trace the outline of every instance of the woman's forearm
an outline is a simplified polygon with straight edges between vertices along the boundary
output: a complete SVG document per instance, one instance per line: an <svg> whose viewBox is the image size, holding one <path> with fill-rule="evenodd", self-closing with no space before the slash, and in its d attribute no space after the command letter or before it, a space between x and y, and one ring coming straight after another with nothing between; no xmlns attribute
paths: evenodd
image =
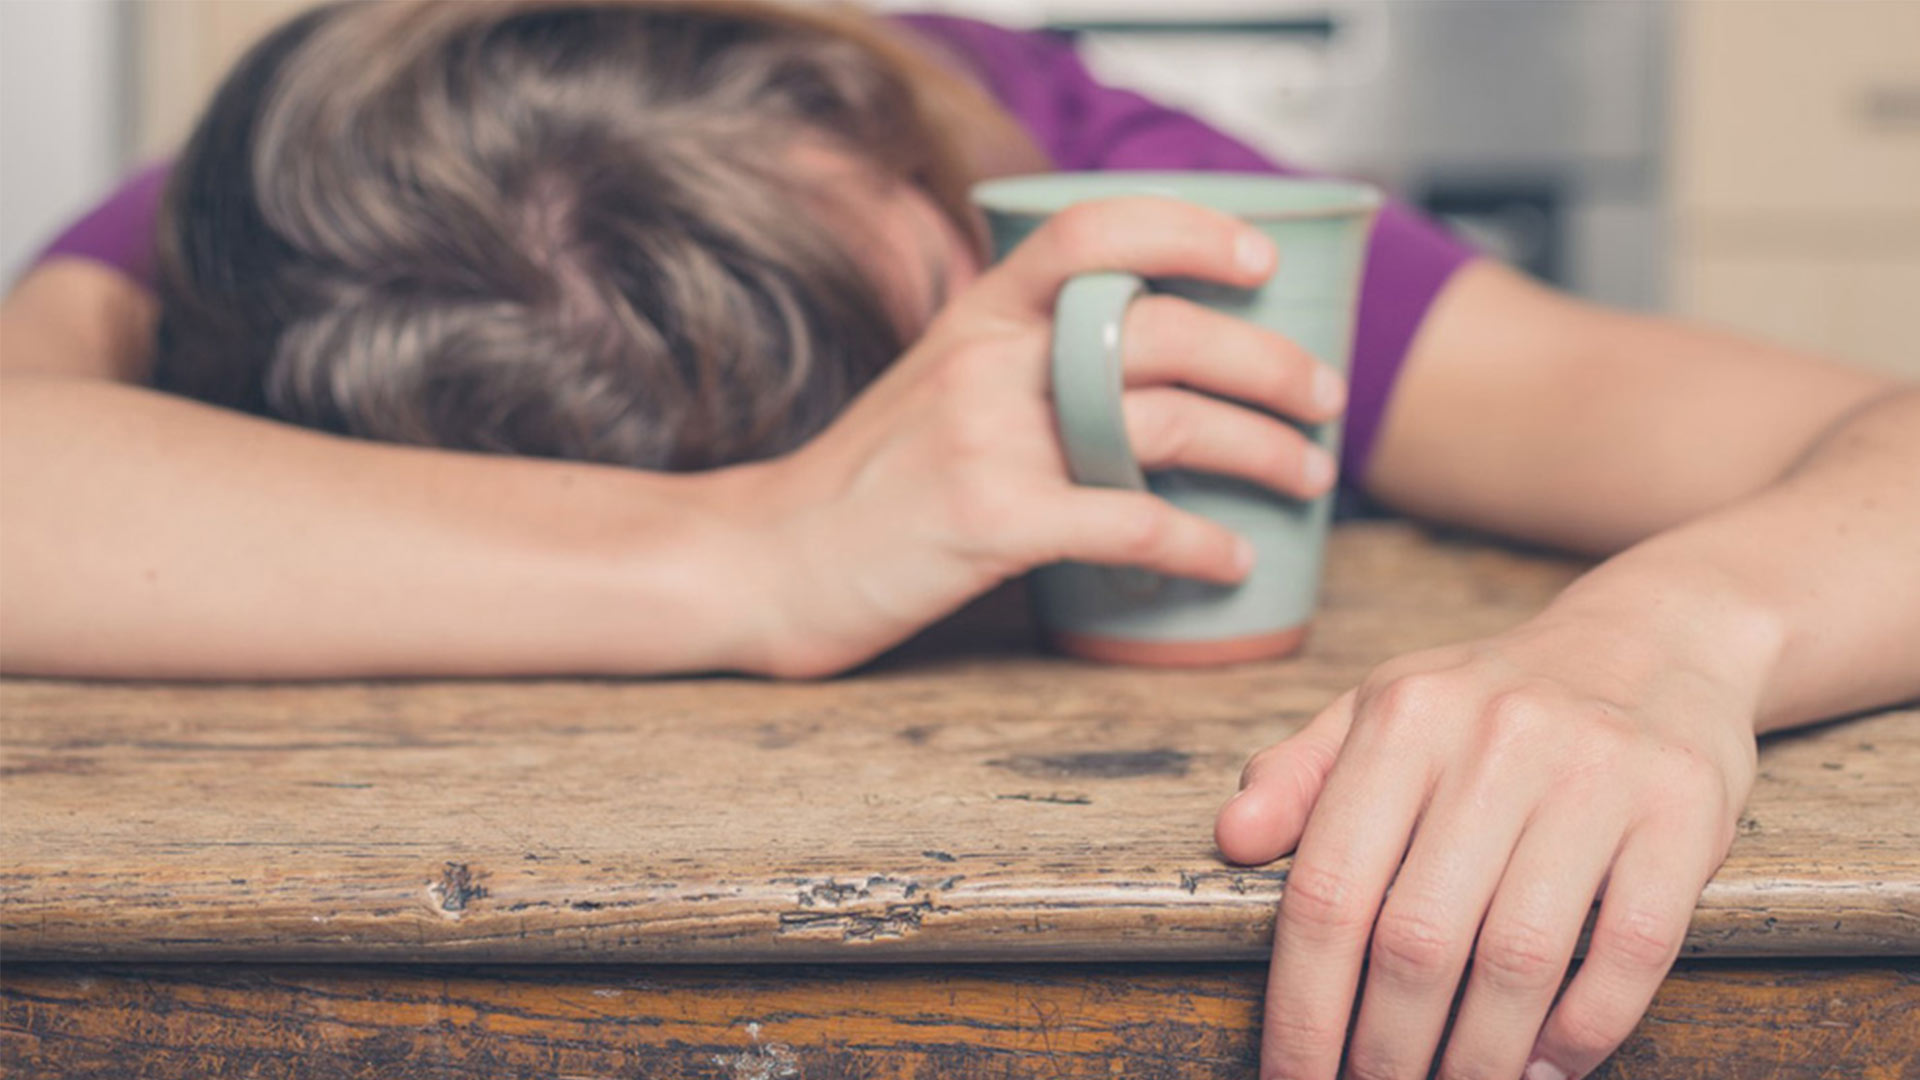
<svg viewBox="0 0 1920 1080"><path fill-rule="evenodd" d="M1740 501L1653 537L1604 563L1569 589L1553 606L1565 610L1617 610L1628 627L1656 623L1719 650L1730 667L1760 674L1757 723L1764 731L1920 697L1920 390L1908 389L1874 399L1844 416L1777 482Z"/></svg>
<svg viewBox="0 0 1920 1080"><path fill-rule="evenodd" d="M0 666L9 673L125 677L236 678L671 672L748 667L756 645L752 598L729 596L747 540L709 496L716 481L591 466L390 446L314 433L125 385L59 376L13 375L0 385Z"/></svg>

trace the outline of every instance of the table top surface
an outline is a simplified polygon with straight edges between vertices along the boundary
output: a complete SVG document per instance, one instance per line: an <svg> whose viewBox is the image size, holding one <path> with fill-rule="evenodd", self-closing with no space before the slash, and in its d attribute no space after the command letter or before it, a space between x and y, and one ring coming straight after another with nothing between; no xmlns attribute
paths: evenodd
<svg viewBox="0 0 1920 1080"><path fill-rule="evenodd" d="M1389 524L1353 524L1336 531L1315 637L1296 659L1200 672L1100 667L1034 653L1014 594L863 672L837 680L794 685L744 679L526 681L218 686L0 682L0 944L9 958L486 962L1255 959L1264 956L1287 863L1235 869L1213 851L1210 821L1248 753L1285 735L1386 657L1500 629L1535 612L1579 566ZM1828 725L1764 742L1759 780L1729 859L1700 902L1686 951L1698 957L1920 954L1920 820L1909 785L1920 772L1920 712L1908 708Z"/></svg>

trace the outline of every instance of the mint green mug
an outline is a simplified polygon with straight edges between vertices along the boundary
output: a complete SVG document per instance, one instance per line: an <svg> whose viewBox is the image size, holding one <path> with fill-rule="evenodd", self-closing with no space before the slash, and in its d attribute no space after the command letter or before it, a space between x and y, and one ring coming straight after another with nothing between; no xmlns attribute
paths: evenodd
<svg viewBox="0 0 1920 1080"><path fill-rule="evenodd" d="M1052 358L1052 388L1056 419L1071 473L1076 483L1145 490L1227 526L1253 543L1257 559L1248 577L1233 587L1136 571L1065 562L1040 569L1031 577L1036 614L1051 643L1064 652L1108 662L1174 665L1229 663L1287 655L1302 644L1317 597L1332 495L1308 501L1293 500L1237 478L1178 470L1144 474L1128 444L1122 413L1122 325L1129 303L1147 291L1174 294L1277 331L1337 370L1347 370L1366 243L1381 197L1366 185L1232 173L1113 172L1048 174L987 181L973 188L972 199L986 216L995 259L1001 258L1051 215L1075 203L1118 196L1161 195L1230 213L1259 227L1281 251L1277 272L1258 288L1243 290L1191 279L1144 280L1130 273L1088 273L1070 280L1056 300ZM1302 428L1320 446L1337 450L1337 423Z"/></svg>

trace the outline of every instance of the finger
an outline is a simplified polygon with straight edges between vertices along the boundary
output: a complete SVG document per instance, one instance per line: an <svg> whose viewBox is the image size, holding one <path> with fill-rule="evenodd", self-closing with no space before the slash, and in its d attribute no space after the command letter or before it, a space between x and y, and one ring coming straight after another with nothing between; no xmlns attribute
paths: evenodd
<svg viewBox="0 0 1920 1080"><path fill-rule="evenodd" d="M1585 958L1543 1026L1528 1065L1527 1080L1558 1080L1585 1075L1600 1065L1636 1027L1678 954L1700 894L1717 863L1705 839L1712 830L1664 825L1639 828L1628 835L1610 872Z"/></svg>
<svg viewBox="0 0 1920 1080"><path fill-rule="evenodd" d="M1333 456L1290 425L1265 414L1191 391L1162 387L1128 391L1122 401L1128 439L1142 467L1151 470L1177 467L1238 477L1300 500L1317 497L1332 488L1337 468Z"/></svg>
<svg viewBox="0 0 1920 1080"><path fill-rule="evenodd" d="M1224 213L1169 198L1137 196L1088 201L1054 214L994 267L983 274L957 303L977 314L987 312L1009 315L1049 314L1058 290L1074 275L1101 270L1124 270L1151 277L1176 276L1198 278L1251 288L1272 274L1279 258L1271 242L1259 230Z"/></svg>
<svg viewBox="0 0 1920 1080"><path fill-rule="evenodd" d="M1174 383L1252 404L1299 421L1317 423L1334 419L1345 403L1345 382L1339 373L1287 338L1268 329L1172 295L1154 294L1135 301L1129 308L1123 335L1124 367L1129 387Z"/></svg>
<svg viewBox="0 0 1920 1080"><path fill-rule="evenodd" d="M1527 812L1545 792L1514 780L1516 770L1501 763L1495 750L1486 762L1457 782L1443 779L1421 821L1374 925L1358 1019L1348 1045L1348 1067L1359 1076L1425 1077L1438 1046L1479 927L1526 823Z"/></svg>
<svg viewBox="0 0 1920 1080"><path fill-rule="evenodd" d="M1430 789L1431 772L1410 741L1381 739L1379 730L1367 730L1369 702L1362 700L1354 729L1309 818L1285 885L1277 921L1265 1010L1262 1074L1331 1080L1338 1068L1367 942L1385 890L1406 851L1408 837Z"/></svg>
<svg viewBox="0 0 1920 1080"><path fill-rule="evenodd" d="M1264 863L1294 849L1350 729L1355 695L1351 690L1318 714L1309 724L1285 740L1255 754L1242 772L1240 790L1223 806L1216 820L1215 839L1221 853L1231 861L1243 864Z"/></svg>
<svg viewBox="0 0 1920 1080"><path fill-rule="evenodd" d="M1535 1040L1563 978L1601 882L1618 849L1618 835L1594 830L1595 809L1585 806L1539 817L1521 838L1480 928L1465 993L1444 1055L1442 1076L1522 1076Z"/></svg>
<svg viewBox="0 0 1920 1080"><path fill-rule="evenodd" d="M1067 560L1113 566L1135 567L1173 576L1227 584L1241 580L1252 567L1253 551L1245 540L1215 521L1177 508L1149 493L1080 486L1054 498L1053 512L1036 519L1032 543L1034 564Z"/></svg>

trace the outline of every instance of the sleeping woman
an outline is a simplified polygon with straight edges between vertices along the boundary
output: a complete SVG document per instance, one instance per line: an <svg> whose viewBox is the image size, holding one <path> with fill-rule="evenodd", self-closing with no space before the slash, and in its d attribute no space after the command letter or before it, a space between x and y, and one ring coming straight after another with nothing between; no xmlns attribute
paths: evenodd
<svg viewBox="0 0 1920 1080"><path fill-rule="evenodd" d="M1288 255L1231 218L1163 200L1100 201L1058 216L991 269L965 192L977 179L1047 169L1287 170L1187 116L1092 81L1064 40L957 20L727 2L522 1L326 5L278 29L233 70L176 160L140 175L51 246L0 308L1 664L8 673L90 677L259 678L727 671L814 678L857 665L1002 581L1063 558L1232 582L1247 570L1236 536L1145 495L1076 488L1067 480L1046 397L1047 313L1063 280L1094 268L1255 284ZM1301 498L1344 484L1402 513L1604 558L1544 611L1505 634L1392 659L1292 738L1255 756L1215 825L1222 853L1245 863L1296 853L1278 920L1263 1061L1267 1077L1476 1077L1566 1078L1593 1070L1633 1028L1677 953L1700 890L1723 858L1755 773L1755 734L1920 696L1920 392L1881 376L1659 319L1599 309L1528 281L1398 207L1383 216L1370 249L1350 384L1287 340L1169 296L1134 304L1125 336L1128 431L1144 464L1230 473ZM1281 419L1321 422L1344 412L1347 440L1338 464ZM1585 961L1560 989L1594 899L1600 906Z"/></svg>

